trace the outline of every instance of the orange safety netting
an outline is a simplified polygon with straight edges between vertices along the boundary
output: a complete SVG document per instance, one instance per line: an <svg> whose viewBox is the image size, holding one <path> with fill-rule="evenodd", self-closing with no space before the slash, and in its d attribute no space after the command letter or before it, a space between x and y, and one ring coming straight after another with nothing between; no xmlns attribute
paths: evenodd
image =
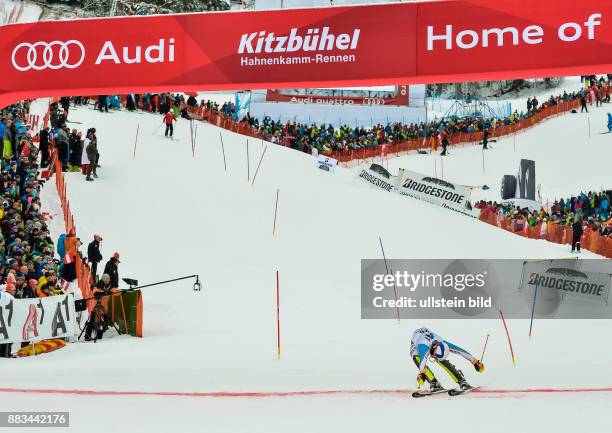
<svg viewBox="0 0 612 433"><path fill-rule="evenodd" d="M571 244L572 236L572 228L559 225L550 221L544 223L540 222L534 226L529 226L522 215L519 219L514 219L510 217L501 217L499 214L488 209L482 209L479 219L484 222L532 239L541 239L560 244ZM581 247L594 253L610 258L612 258L612 236L601 236L599 232L587 227L584 232L580 242Z"/></svg>

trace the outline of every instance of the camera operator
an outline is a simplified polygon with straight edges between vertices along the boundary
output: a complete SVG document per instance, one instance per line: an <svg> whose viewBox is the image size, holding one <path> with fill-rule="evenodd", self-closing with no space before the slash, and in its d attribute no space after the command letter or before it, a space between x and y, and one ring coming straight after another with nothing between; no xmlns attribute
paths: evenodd
<svg viewBox="0 0 612 433"><path fill-rule="evenodd" d="M93 291L94 297L96 300L96 304L91 313L90 318L87 323L85 330L85 341L92 341L92 331L96 331L95 340L102 339L104 333L108 327L110 320L107 316L104 306L101 303L102 297L114 294L114 289L110 286L111 279L108 274L103 274L100 279L95 285Z"/></svg>
<svg viewBox="0 0 612 433"><path fill-rule="evenodd" d="M118 265L120 262L120 256L118 252L115 252L111 258L107 262L104 269L104 274L108 274L110 278L110 284L111 288L119 288L119 282Z"/></svg>

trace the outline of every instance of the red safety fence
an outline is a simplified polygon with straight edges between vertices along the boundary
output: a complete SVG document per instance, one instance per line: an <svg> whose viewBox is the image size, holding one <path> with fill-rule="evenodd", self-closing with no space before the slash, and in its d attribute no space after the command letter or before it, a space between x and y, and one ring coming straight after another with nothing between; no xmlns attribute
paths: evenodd
<svg viewBox="0 0 612 433"><path fill-rule="evenodd" d="M394 155L398 156L402 153L414 151L425 148L437 148L439 144L437 138L421 139L388 142L374 147L331 151L323 153L336 159L343 164L351 161L369 159L383 156ZM569 102L561 102L556 105L543 108L528 118L506 125L501 120L489 129L489 140L516 134L534 126L551 117L557 116L580 107L580 101L577 99ZM193 119L205 121L215 126L240 134L269 141L271 137L267 134L255 131L251 127L246 121L239 122L231 118L202 107L192 107L182 103L181 109L186 108ZM473 133L456 133L448 136L450 146L472 143L477 143L483 140L484 132L475 132ZM278 144L289 146L294 137L281 135L277 137Z"/></svg>
<svg viewBox="0 0 612 433"><path fill-rule="evenodd" d="M522 236L533 239L540 239L560 244L571 244L573 233L572 228L560 225L551 221L544 223L540 222L534 226L530 226L522 215L518 218L504 217L498 213L487 209L481 210L480 220L487 223ZM610 258L612 258L612 236L601 236L599 232L587 227L584 231L580 242L581 247L594 253Z"/></svg>
<svg viewBox="0 0 612 433"><path fill-rule="evenodd" d="M42 176L48 179L55 174L55 183L63 214L65 232L69 234L72 230L76 234L76 227L73 214L70 208L70 203L67 196L67 192L65 178L61 162L58 157L54 141L50 139L50 165L48 171L43 171ZM89 267L80 260L76 260L76 270L78 286L84 298L91 298L91 283ZM43 124L41 129L48 127L50 115L48 110L43 119ZM52 98L52 102L58 101L60 98Z"/></svg>

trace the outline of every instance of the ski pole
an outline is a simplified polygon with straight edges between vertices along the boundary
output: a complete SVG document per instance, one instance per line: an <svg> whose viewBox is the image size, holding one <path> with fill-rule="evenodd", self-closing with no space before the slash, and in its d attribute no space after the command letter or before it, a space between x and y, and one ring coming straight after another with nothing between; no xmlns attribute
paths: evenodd
<svg viewBox="0 0 612 433"><path fill-rule="evenodd" d="M485 342L484 346L480 360L480 362L482 362L487 346L488 341L490 334L487 333Z"/></svg>
<svg viewBox="0 0 612 433"><path fill-rule="evenodd" d="M161 125L162 127L164 123L162 122L153 132L151 135L155 135L155 134L161 127Z"/></svg>

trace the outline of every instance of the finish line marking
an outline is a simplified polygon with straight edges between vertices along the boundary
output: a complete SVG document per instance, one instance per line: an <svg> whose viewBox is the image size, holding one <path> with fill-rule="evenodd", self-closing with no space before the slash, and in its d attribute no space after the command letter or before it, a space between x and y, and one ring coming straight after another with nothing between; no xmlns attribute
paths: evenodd
<svg viewBox="0 0 612 433"><path fill-rule="evenodd" d="M48 394L55 394L89 396L160 396L193 397L225 398L240 397L258 398L281 397L317 396L334 395L358 395L381 394L411 394L414 390L403 389L391 390L331 390L309 391L275 392L210 392L138 391L71 390L67 389L34 389L0 388L0 393ZM599 393L612 392L612 388L537 388L533 389L515 389L511 390L495 389L479 389L471 392L475 394L513 394L536 393L540 394L559 393Z"/></svg>

